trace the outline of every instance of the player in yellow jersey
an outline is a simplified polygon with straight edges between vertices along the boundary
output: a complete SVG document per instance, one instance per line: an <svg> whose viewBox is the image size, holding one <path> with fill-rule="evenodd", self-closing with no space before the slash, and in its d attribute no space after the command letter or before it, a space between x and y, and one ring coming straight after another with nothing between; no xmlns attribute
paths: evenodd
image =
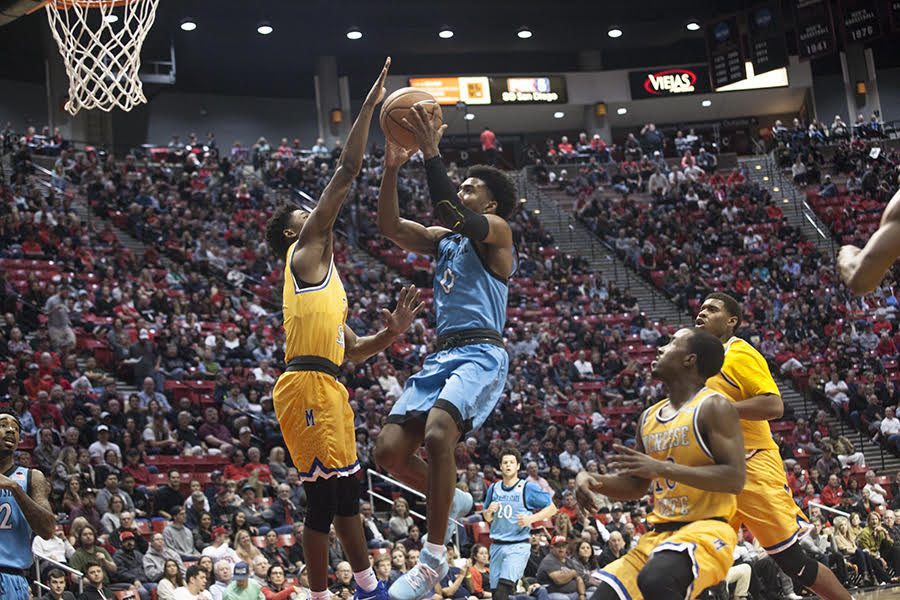
<svg viewBox="0 0 900 600"><path fill-rule="evenodd" d="M736 495L744 486L745 466L743 443L738 416L732 404L718 393L705 386L706 380L721 369L724 355L721 343L713 336L698 328L680 329L668 344L659 349L657 360L652 364L653 375L664 383L669 397L647 409L640 417L635 449L617 446L618 455L609 464L616 474L599 475L582 472L577 479L577 493L580 504L593 513L596 509L593 492L600 492L613 499L625 500L641 498L651 487L655 506L647 519L654 529L642 536L634 549L594 574L601 581L591 600L682 600L696 597L706 588L723 580L732 564L736 535L729 522L736 509Z"/></svg>
<svg viewBox="0 0 900 600"><path fill-rule="evenodd" d="M285 261L283 298L286 372L279 377L272 396L283 437L305 488L308 502L302 542L308 566L312 600L328 600L328 535L332 522L351 564L357 584L356 600L388 600L385 586L378 582L370 565L366 541L359 516L360 486L354 474L360 467L357 459L353 414L345 387L336 380L345 357L358 363L387 348L409 326L422 306L415 287L402 289L395 312L384 311L386 327L374 335L359 337L346 326L347 300L333 257L333 226L361 166L373 112L384 95L384 83L390 64L390 57L368 95L352 127L333 176L314 209L309 212L291 207L278 208L267 225L266 239L274 254Z"/></svg>
<svg viewBox="0 0 900 600"><path fill-rule="evenodd" d="M785 573L826 600L850 600L850 595L830 570L806 555L797 542L811 527L804 514L793 500L778 449L771 435L768 420L780 418L783 413L783 400L763 356L750 344L734 335L742 316L741 304L728 294L714 293L707 296L700 308L695 324L720 339L725 349L725 358L721 371L709 379L707 385L721 393L733 402L740 418L747 455L747 481L737 500L737 511L732 523L736 531L742 522L752 533Z"/></svg>

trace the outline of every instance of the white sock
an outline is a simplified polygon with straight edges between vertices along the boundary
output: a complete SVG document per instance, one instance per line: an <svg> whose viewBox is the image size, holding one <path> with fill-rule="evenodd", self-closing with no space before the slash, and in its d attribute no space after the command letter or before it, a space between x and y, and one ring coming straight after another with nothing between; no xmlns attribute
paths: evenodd
<svg viewBox="0 0 900 600"><path fill-rule="evenodd" d="M311 600L329 600L330 596L330 593L327 589L323 591L311 591Z"/></svg>
<svg viewBox="0 0 900 600"><path fill-rule="evenodd" d="M439 558L443 558L446 554L446 547L441 544L434 544L430 542L426 541L423 548L431 554Z"/></svg>
<svg viewBox="0 0 900 600"><path fill-rule="evenodd" d="M354 578L358 587L364 592L370 592L376 588L378 582L376 576L372 567L371 567L359 572L354 572Z"/></svg>

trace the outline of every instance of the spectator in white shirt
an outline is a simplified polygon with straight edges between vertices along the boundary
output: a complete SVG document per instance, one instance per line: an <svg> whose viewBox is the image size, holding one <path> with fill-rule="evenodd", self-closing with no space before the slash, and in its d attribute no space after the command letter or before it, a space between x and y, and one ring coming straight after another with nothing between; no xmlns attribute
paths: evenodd
<svg viewBox="0 0 900 600"><path fill-rule="evenodd" d="M881 434L886 440L890 448L900 450L900 420L895 415L895 407L887 407L885 410L885 416L881 423Z"/></svg>
<svg viewBox="0 0 900 600"><path fill-rule="evenodd" d="M831 380L825 384L825 394L839 412L843 410L849 403L849 398L847 394L849 390L847 383L840 379L837 372L833 371L831 375Z"/></svg>
<svg viewBox="0 0 900 600"><path fill-rule="evenodd" d="M540 476L537 462L532 461L526 464L526 471L527 475L526 480L535 483L544 491L552 495L555 493L553 489L549 484L546 479Z"/></svg>
<svg viewBox="0 0 900 600"><path fill-rule="evenodd" d="M887 493L885 489L875 481L876 476L874 472L870 470L865 474L866 483L863 488L863 492L868 492L870 501L874 505L878 506L886 504L886 497Z"/></svg>
<svg viewBox="0 0 900 600"><path fill-rule="evenodd" d="M62 525L57 524L55 528L54 535L49 539L45 539L37 535L33 538L32 547L33 553L42 555L42 556L66 565L68 559L75 553L75 549L69 542L64 533Z"/></svg>
<svg viewBox="0 0 900 600"><path fill-rule="evenodd" d="M577 355L577 358L573 364L581 379L592 379L594 376L593 364L586 358L586 353L584 350L580 350Z"/></svg>
<svg viewBox="0 0 900 600"><path fill-rule="evenodd" d="M583 470L583 467L579 458L576 452L575 442L571 440L566 440L564 446L564 451L559 456L560 467L564 470L568 471L573 474L577 474Z"/></svg>
<svg viewBox="0 0 900 600"><path fill-rule="evenodd" d="M207 576L207 572L197 565L193 565L187 569L185 576L185 585L175 589L174 600L212 600L211 594L206 590Z"/></svg>

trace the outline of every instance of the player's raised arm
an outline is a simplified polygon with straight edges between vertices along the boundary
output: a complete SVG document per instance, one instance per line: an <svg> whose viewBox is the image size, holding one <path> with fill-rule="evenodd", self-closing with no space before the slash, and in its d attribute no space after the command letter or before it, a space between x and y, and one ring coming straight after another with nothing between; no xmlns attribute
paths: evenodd
<svg viewBox="0 0 900 600"><path fill-rule="evenodd" d="M745 481L745 456L743 438L737 413L733 405L721 395L712 395L702 405L698 418L700 433L706 442L715 464L700 466L680 465L670 461L661 461L624 446L614 446L619 453L610 463L610 467L618 470L623 474L649 479L662 478L682 483L688 486L708 491L736 494L742 491Z"/></svg>
<svg viewBox="0 0 900 600"><path fill-rule="evenodd" d="M387 348L399 336L407 330L423 307L424 303L420 301L420 291L414 286L403 287L398 296L397 306L393 312L383 308L382 312L386 326L374 335L359 337L350 328L345 325L345 360L356 362L364 361Z"/></svg>
<svg viewBox="0 0 900 600"><path fill-rule="evenodd" d="M879 227L862 249L849 245L841 247L838 258L838 268L841 278L853 292L860 295L872 292L879 284L887 272L900 256L900 191L897 191L885 209Z"/></svg>
<svg viewBox="0 0 900 600"><path fill-rule="evenodd" d="M436 216L446 227L475 241L506 248L512 248L512 231L506 220L497 214L483 214L471 209L463 203L448 176L439 152L439 143L447 126L442 124L436 110L430 117L422 105L413 105L409 118L404 118L404 122L412 129L424 157L429 191Z"/></svg>
<svg viewBox="0 0 900 600"><path fill-rule="evenodd" d="M331 180L325 188L315 208L310 214L299 235L299 241L301 246L311 239L330 233L353 182L359 174L373 114L376 107L384 97L385 91L384 84L391 62L390 56L388 57L378 78L369 92L358 115L351 128L346 143Z"/></svg>
<svg viewBox="0 0 900 600"><path fill-rule="evenodd" d="M400 218L397 185L399 168L409 159L411 151L401 147L388 140L385 151L383 175L378 203L377 222L380 233L405 250L425 255L436 255L438 239L450 230L440 227L427 227L417 222Z"/></svg>

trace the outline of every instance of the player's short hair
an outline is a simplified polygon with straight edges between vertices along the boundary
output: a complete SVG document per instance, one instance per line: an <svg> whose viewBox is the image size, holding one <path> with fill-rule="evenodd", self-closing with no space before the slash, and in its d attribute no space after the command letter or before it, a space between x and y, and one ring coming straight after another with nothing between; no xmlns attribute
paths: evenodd
<svg viewBox="0 0 900 600"><path fill-rule="evenodd" d="M0 415L6 415L12 417L18 427L20 433L21 435L22 427L21 422L18 416L12 409L8 407L3 407L5 408L0 408Z"/></svg>
<svg viewBox="0 0 900 600"><path fill-rule="evenodd" d="M508 455L514 457L519 465L522 466L522 458L521 454L518 449L511 446L508 446L501 449L498 459L502 462L503 457Z"/></svg>
<svg viewBox="0 0 900 600"><path fill-rule="evenodd" d="M714 292L709 294L708 294L705 300L713 299L722 301L726 310L730 316L738 318L733 329L736 331L740 325L742 320L742 306L736 299L727 293L719 292Z"/></svg>
<svg viewBox="0 0 900 600"><path fill-rule="evenodd" d="M517 194L516 187L511 178L503 172L493 167L485 165L477 165L470 168L467 173L467 177L476 178L483 181L497 204L496 214L505 219L511 215L515 206Z"/></svg>
<svg viewBox="0 0 900 600"><path fill-rule="evenodd" d="M706 379L715 375L720 371L724 361L724 347L720 339L701 328L696 327L691 329L691 334L687 340L687 348L689 353L697 354L697 369L699 374Z"/></svg>
<svg viewBox="0 0 900 600"><path fill-rule="evenodd" d="M266 240L271 252L279 259L284 259L290 244L284 235L284 231L297 208L288 204L277 207L266 225Z"/></svg>

